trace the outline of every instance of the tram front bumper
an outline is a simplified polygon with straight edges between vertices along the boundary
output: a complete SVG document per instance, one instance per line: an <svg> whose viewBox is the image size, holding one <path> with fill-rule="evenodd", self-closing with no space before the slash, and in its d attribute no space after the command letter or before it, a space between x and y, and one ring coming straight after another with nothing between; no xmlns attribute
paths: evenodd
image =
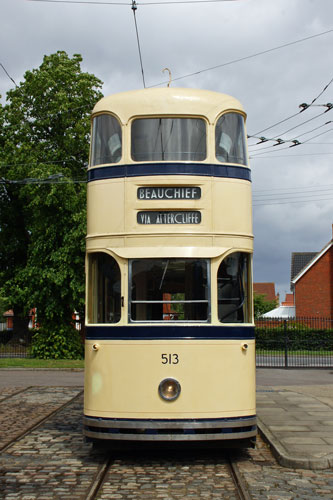
<svg viewBox="0 0 333 500"><path fill-rule="evenodd" d="M218 419L168 420L160 419L152 420L120 419L111 419L85 416L83 432L86 437L93 440L160 441L203 441L234 440L249 439L255 437L257 433L256 416L241 417Z"/></svg>

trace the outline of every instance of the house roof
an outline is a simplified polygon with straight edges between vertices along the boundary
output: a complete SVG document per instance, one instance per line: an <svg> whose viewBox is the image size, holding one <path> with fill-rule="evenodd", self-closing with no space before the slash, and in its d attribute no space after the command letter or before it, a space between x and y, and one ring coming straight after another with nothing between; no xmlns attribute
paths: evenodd
<svg viewBox="0 0 333 500"><path fill-rule="evenodd" d="M293 280L308 264L317 254L319 252L293 252L291 256L291 282L293 282Z"/></svg>
<svg viewBox="0 0 333 500"><path fill-rule="evenodd" d="M261 317L266 318L295 318L295 307L293 306L279 306L279 307L272 310L262 315Z"/></svg>
<svg viewBox="0 0 333 500"><path fill-rule="evenodd" d="M264 283L253 283L253 288L254 294L261 295L265 295L265 299L271 301L272 301L277 299L275 291L275 284L271 282L266 282L268 283L262 282Z"/></svg>
<svg viewBox="0 0 333 500"><path fill-rule="evenodd" d="M312 267L329 249L329 248L333 246L333 240L331 240L322 250L314 255L307 263L303 268L299 270L298 274L294 275L291 280L292 285L293 285Z"/></svg>
<svg viewBox="0 0 333 500"><path fill-rule="evenodd" d="M286 293L284 302L283 300L281 304L283 306L294 306L294 294L292 293Z"/></svg>

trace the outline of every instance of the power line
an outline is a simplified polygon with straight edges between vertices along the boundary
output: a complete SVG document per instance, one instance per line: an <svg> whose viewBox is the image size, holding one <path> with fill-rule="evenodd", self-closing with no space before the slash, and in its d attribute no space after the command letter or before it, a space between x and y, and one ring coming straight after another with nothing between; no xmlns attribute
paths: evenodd
<svg viewBox="0 0 333 500"><path fill-rule="evenodd" d="M333 190L333 184L326 186L317 186L286 188L278 188L267 190L253 190L253 205L255 206L272 205L294 203L301 203L319 201L326 201L328 200L333 201L333 196L327 197Z"/></svg>
<svg viewBox="0 0 333 500"><path fill-rule="evenodd" d="M17 88L17 85L15 81L10 75L2 63L0 61L0 64L2 68L8 77L14 84Z"/></svg>
<svg viewBox="0 0 333 500"><path fill-rule="evenodd" d="M323 90L319 93L317 97L315 97L309 105L305 103L299 105L300 111L276 123L251 135L248 135L248 138L254 137L276 126L281 124L298 115L310 107L313 106L314 102L323 94L332 83L333 82L333 78L332 78L329 83L324 86ZM331 103L327 103L325 106L328 108L325 112L329 111L332 107Z"/></svg>
<svg viewBox="0 0 333 500"><path fill-rule="evenodd" d="M135 26L137 42L140 63L142 76L143 84L144 88L146 88L144 72L142 58L140 43L138 29L137 25L136 16L137 5L135 0L132 0L132 6L131 8L133 12Z"/></svg>
<svg viewBox="0 0 333 500"><path fill-rule="evenodd" d="M17 180L7 179L0 176L0 184L19 184L23 185L32 184L86 184L87 182L86 180L66 179L63 174L59 173L57 174L53 174L45 178L26 178Z"/></svg>
<svg viewBox="0 0 333 500"><path fill-rule="evenodd" d="M173 79L173 81L177 81L183 79L226 66L240 62L268 53L302 42L328 34L333 32L333 28L323 32L296 40L262 51L240 58L207 68L188 74ZM238 0L183 0L175 1L155 2L137 2L133 0L131 4L127 3L107 2L95 1L97 2L77 0L27 0L29 1L55 3L66 3L89 4L115 5L128 6L130 5L133 11L133 3L136 7L140 5L153 5L176 4L211 3L218 3L226 1L240 1ZM147 88L152 88L169 82L164 81L150 86ZM326 86L322 92L313 102L325 91L329 84L333 82L332 78L331 82ZM285 121L297 115L298 113L294 115L282 121ZM257 132L255 135L262 132Z"/></svg>
<svg viewBox="0 0 333 500"><path fill-rule="evenodd" d="M329 132L333 130L333 128L329 128L331 129L325 131L310 138L305 141L301 142L297 141L293 144L292 145L285 148L281 148L274 150L276 151L271 150L270 152L274 152L277 151L279 152L286 149L290 149L292 147L302 145L307 143L312 140ZM289 141L283 141L282 139L280 143L279 141L276 145L270 146L263 148L259 148L258 151L262 151L264 149L271 149L282 144ZM263 154L265 154L265 152L262 153L258 152L251 157L254 158ZM252 151L256 153L257 150ZM330 123L332 122L327 122ZM295 141L290 141L293 142Z"/></svg>
<svg viewBox="0 0 333 500"><path fill-rule="evenodd" d="M284 48L289 46L309 40L318 37L328 34L333 32L333 29L332 29L313 35L284 44L262 51L256 53L251 55L240 58L201 70L175 78L173 78L173 82L179 80L190 77L195 76L204 72L210 71L216 69L240 62L265 54ZM149 88L155 87L169 82L164 81L154 85L151 85ZM258 132L254 135L256 135L262 132Z"/></svg>
<svg viewBox="0 0 333 500"><path fill-rule="evenodd" d="M95 1L70 0L27 0L30 1L40 2L47 3L58 3L73 4L104 5L131 6L131 3L117 2ZM155 5L184 4L207 3L220 3L228 1L231 2L240 0L182 0L176 1L178 0L170 1L168 0L163 2L138 2L137 5L144 6Z"/></svg>
<svg viewBox="0 0 333 500"><path fill-rule="evenodd" d="M256 155L252 156L250 154L249 158L250 160L265 159L285 158L305 157L306 156L320 156L333 155L333 152L329 152L325 153L312 153L296 154L284 155L264 156L260 156ZM288 148L283 148L286 149L290 149ZM278 150L281 151L281 150L282 149Z"/></svg>
<svg viewBox="0 0 333 500"><path fill-rule="evenodd" d="M284 201L279 202L279 201L273 202L275 201L270 202L258 203L253 203L253 207L263 206L270 205L278 205L287 204L308 203L318 202L327 201L332 201L333 199L331 196L330 198L308 199Z"/></svg>
<svg viewBox="0 0 333 500"><path fill-rule="evenodd" d="M262 189L257 189L253 190L253 195L257 195L257 193L266 193L273 192L286 191L301 190L299 189L306 190L321 190L321 188L328 189L333 189L333 184L328 184L330 185L307 186L299 186L289 187L276 188L266 189L268 188Z"/></svg>
<svg viewBox="0 0 333 500"><path fill-rule="evenodd" d="M297 139L303 135L304 135L310 132L306 132L297 136L292 139L282 139L278 137L285 134L303 125L312 121L326 113L328 111L325 111L309 119L304 121L297 125L288 129L280 134L277 135L272 138L261 137L257 137L253 135L252 136L248 136L248 138L254 138L259 139L262 143L270 141L276 141L280 144L288 142L295 142L295 139ZM315 130L327 124L331 123L331 121L319 126L312 130ZM258 144L249 145L249 147L253 147L261 143L256 143ZM271 147L277 146L275 145L273 146L268 146ZM258 148L261 149L266 149L264 148Z"/></svg>

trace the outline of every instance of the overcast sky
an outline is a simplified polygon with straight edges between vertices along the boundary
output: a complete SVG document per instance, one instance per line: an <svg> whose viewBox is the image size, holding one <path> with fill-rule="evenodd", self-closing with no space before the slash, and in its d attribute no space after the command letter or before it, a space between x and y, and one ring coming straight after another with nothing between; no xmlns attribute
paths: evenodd
<svg viewBox="0 0 333 500"><path fill-rule="evenodd" d="M161 71L166 67L170 68L175 86L209 89L233 95L241 101L248 114L247 134L270 139L297 140L303 144L290 148L292 141L274 147L275 140L255 146L259 139L249 138L253 184L255 252L254 280L258 282L274 282L283 299L290 286L290 260L292 251L319 251L332 237L333 207L333 110L323 114L327 107L319 106L333 101L333 0L234 0L209 3L179 3L144 5L155 0L144 0L137 8L136 15L146 86L156 85L168 79ZM76 53L83 55L83 69L94 74L104 82L103 91L105 95L121 91L142 88L143 83L139 60L134 20L130 0L113 0L126 5L102 5L92 0L89 4L19 0L1 0L0 37L0 62L17 84L22 81L25 71L39 67L44 56L63 49L71 56ZM0 66L0 92L4 104L6 92L15 85ZM318 97L310 108L299 114L301 103L309 104Z"/></svg>

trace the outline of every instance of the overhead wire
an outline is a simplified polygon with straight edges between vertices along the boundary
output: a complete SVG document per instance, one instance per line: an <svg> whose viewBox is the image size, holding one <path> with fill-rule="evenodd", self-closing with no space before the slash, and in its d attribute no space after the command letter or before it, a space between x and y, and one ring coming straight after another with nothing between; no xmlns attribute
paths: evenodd
<svg viewBox="0 0 333 500"><path fill-rule="evenodd" d="M327 199L327 193L333 192L333 185L321 186L316 186L288 188L278 188L266 190L253 190L253 206L271 205L293 203L300 203L332 200L332 197Z"/></svg>
<svg viewBox="0 0 333 500"><path fill-rule="evenodd" d="M14 179L16 180L11 179L7 179L3 177L0 177L0 184L10 185L13 184L27 185L28 184L86 184L88 180L72 179L66 179L64 175L60 173L56 173L58 174L53 174L45 178L34 178Z"/></svg>
<svg viewBox="0 0 333 500"><path fill-rule="evenodd" d="M248 138L255 137L260 134L277 126L297 116L301 113L313 106L314 104L317 100L327 89L332 83L333 81L333 77L324 87L322 91L315 97L309 105L305 103L299 105L300 110L296 113L265 128L253 134L248 135ZM328 110L332 109L331 103L327 103L325 106L329 108L324 112L330 111Z"/></svg>
<svg viewBox="0 0 333 500"><path fill-rule="evenodd" d="M326 110L318 115L315 116L295 126L290 128L282 133L278 134L271 138L253 136L248 136L248 138L255 138L261 140L262 143L270 141L282 140L281 144L287 142L292 142L299 137L300 137L305 134L301 134L297 136L292 139L278 139L279 137L284 135L297 128L318 118L327 112ZM257 143L257 144L250 145L249 147L253 147L261 143ZM270 146L270 147L274 147L275 145L274 146ZM330 123L332 122L328 122L326 123Z"/></svg>
<svg viewBox="0 0 333 500"><path fill-rule="evenodd" d="M333 32L333 29L331 29L326 31L300 39L290 42L262 51L246 56L223 63L204 69L191 73L178 77L172 79L173 82L176 81L201 74L201 73L213 70L243 61L281 49L302 42L331 33ZM166 83L168 83L164 81L150 86L147 88L152 88Z"/></svg>
<svg viewBox="0 0 333 500"><path fill-rule="evenodd" d="M275 201L259 203L257 202L253 202L253 207L263 206L272 205L294 204L301 203L303 204L306 203L320 202L327 201L332 201L332 197L328 198L310 199L300 199L294 200L296 199L292 199L285 201Z"/></svg>
<svg viewBox="0 0 333 500"><path fill-rule="evenodd" d="M308 143L314 139L332 130L330 129L314 136L300 143L299 138L332 123L332 121L329 121L309 131L307 131L291 138L282 138L283 135L318 118L332 109L333 109L333 104L329 102L325 104L314 104L333 82L333 77L324 87L320 93L312 100L310 104L304 103L299 105L300 110L299 112L264 129L252 135L247 135L248 139L257 139L261 141L254 144L249 144L248 147L251 155L250 158L253 159L260 156L265 155L267 150L270 149L272 153L279 152L286 149ZM268 138L263 136L259 136L259 134L280 124L298 115L313 106L318 107L323 107L327 108L322 113L300 123L273 137ZM275 142L275 144L254 149L257 146L271 141ZM287 143L291 143L290 146L281 148L280 146Z"/></svg>
<svg viewBox="0 0 333 500"><path fill-rule="evenodd" d="M279 152L286 149L290 149L291 147L298 146L305 144L314 139L329 132L333 130L333 128L330 129L325 131L310 138L305 141L301 142L298 142L297 144L289 146L285 148L281 148L270 151L271 153L275 151L277 151ZM256 153L257 150L253 151L257 154L255 154L251 157L254 158L261 155L266 153L265 152L261 153L260 152ZM270 149L274 147L275 146L269 146L265 148L263 148L260 150L266 149ZM278 146L280 145L279 143Z"/></svg>
<svg viewBox="0 0 333 500"><path fill-rule="evenodd" d="M135 0L132 0L132 4L131 8L133 12L135 27L136 32L137 44L138 48L141 71L143 83L143 87L146 88L144 72L143 66L141 49L139 36L137 24L136 15L137 5Z"/></svg>
<svg viewBox="0 0 333 500"><path fill-rule="evenodd" d="M2 63L0 61L0 64L5 73L12 82L14 83L15 87L17 87L17 85L15 81L10 75Z"/></svg>
<svg viewBox="0 0 333 500"><path fill-rule="evenodd" d="M70 0L27 0L30 1L40 2L47 3L56 3L75 4L106 5L131 6L131 3L119 2L96 1ZM240 0L178 0L180 1L174 0L165 0L167 1L155 2L137 2L137 5L142 5L146 6L151 5L184 4L207 3L220 3L228 1L231 2Z"/></svg>

